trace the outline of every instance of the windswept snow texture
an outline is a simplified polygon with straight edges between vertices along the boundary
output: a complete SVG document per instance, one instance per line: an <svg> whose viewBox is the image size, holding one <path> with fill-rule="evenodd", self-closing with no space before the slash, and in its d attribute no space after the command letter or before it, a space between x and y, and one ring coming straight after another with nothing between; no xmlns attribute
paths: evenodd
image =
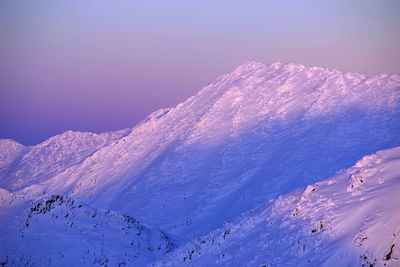
<svg viewBox="0 0 400 267"><path fill-rule="evenodd" d="M400 266L400 147L383 151L370 156L366 156L350 169L344 170L326 180L308 186L304 191L299 190L271 201L258 209L243 215L235 223L228 223L219 229L205 236L200 237L174 252L168 260L159 263L159 265L177 266L186 264L193 266L211 266L215 265L234 266L238 263L242 266Z"/></svg>
<svg viewBox="0 0 400 267"><path fill-rule="evenodd" d="M18 215L18 221L3 223L1 233L5 235L11 233L15 235L8 239L7 243L2 242L0 246L0 254L7 255L3 261L12 266L17 265L33 265L44 266L48 265L57 266L61 265L72 266L81 264L86 265L98 265L123 266L142 265L161 258L167 253L171 252L176 246L173 240L165 233L147 228L131 216L122 214L107 210L98 210L89 208L68 197L59 195L51 195L35 203L31 203L29 208L22 214ZM4 232L4 228L10 230Z"/></svg>
<svg viewBox="0 0 400 267"><path fill-rule="evenodd" d="M330 264L342 258L344 264L390 264L397 260L399 246L372 241L375 237L374 231L397 233L391 224L399 222L394 203L399 181L395 171L380 173L383 183L368 183L356 174L350 178L342 173L353 172L358 165L334 176L330 185L320 181L354 165L358 160L377 151L400 146L400 75L383 75L368 77L358 74L292 64L275 63L271 65L249 60L230 73L222 76L176 108L158 110L134 128L113 133L96 134L69 132L54 137L34 147L24 147L10 140L0 141L0 202L0 239L12 240L15 248L0 246L0 261L23 259L24 263L46 264L49 257L39 253L35 248L19 247L21 228L12 225L24 224L32 206L50 196L62 196L96 211L110 210L115 218L127 214L152 229L158 229L172 240L170 249L152 253L139 250L140 259L129 263L201 264L296 265ZM50 263L54 265L67 265L79 258L85 264L93 263L93 259L103 255L109 262L94 262L113 265L125 261L129 250L122 241L109 241L100 234L110 231L118 235L119 222L104 224L93 236L83 214L77 213L74 223L78 228L64 232L66 243L81 238L86 241L77 246L85 249L94 246L94 252L82 260L82 254ZM40 224L47 227L29 228L29 237L40 241L41 231L46 228L46 236L58 235L69 219L59 220L47 215L40 217ZM398 149L379 152L374 157L383 160L369 163L376 169L389 165L395 170L400 170ZM363 244L360 249L347 241L359 232ZM378 228L365 228L357 220L363 221L367 215ZM249 228L242 233L228 230L225 226L238 227L244 222ZM221 248L207 242L208 251L199 238L218 239ZM376 207L368 199L375 203L388 203L379 209L389 215L377 217ZM384 262L381 255L388 245L390 249ZM364 201L353 195L362 191L365 196ZM62 242L51 251L62 251ZM369 169L361 160L358 168ZM114 250L119 245L126 255ZM224 241L229 236L235 236L222 244L221 233ZM155 241L150 241L152 248L157 247ZM157 230L151 230L152 235L159 235ZM343 185L350 179L353 185ZM348 251L339 247L347 245ZM306 188L302 197L299 192Z"/></svg>

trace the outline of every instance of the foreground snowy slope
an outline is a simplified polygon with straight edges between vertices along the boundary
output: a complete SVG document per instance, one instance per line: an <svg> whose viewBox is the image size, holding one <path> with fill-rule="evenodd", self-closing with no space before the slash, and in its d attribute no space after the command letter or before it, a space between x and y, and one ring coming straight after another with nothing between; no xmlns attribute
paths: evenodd
<svg viewBox="0 0 400 267"><path fill-rule="evenodd" d="M366 156L350 169L344 170L326 180L308 186L304 191L300 190L271 201L262 207L243 216L236 223L229 223L208 235L198 238L186 246L176 251L166 260L158 264L176 266L186 264L194 266L212 266L216 265L235 266L239 263L243 266L400 266L400 147L382 151L372 155Z"/></svg>
<svg viewBox="0 0 400 267"><path fill-rule="evenodd" d="M193 240L222 231L228 222L237 222L242 218L257 218L257 209L272 201L265 209L276 207L281 195L295 204L299 189L323 180L340 170L349 168L364 156L380 150L400 146L400 77L396 75L382 75L367 77L360 74L281 63L265 64L254 61L249 61L205 87L196 95L174 108L156 111L134 128L112 133L99 134L68 132L54 137L34 147L25 147L10 140L0 140L0 217L0 239L11 240L13 245L0 247L0 260L23 258L26 263L41 262L62 249L62 243L57 245L50 256L45 256L35 250L19 249L21 240L18 225L25 222L24 218L36 204L53 196L62 196L100 213L110 210L115 217L129 215L148 227L155 236L162 232L176 237L176 247L193 246ZM79 213L73 222L78 228L63 237L67 243L78 239L88 240L77 247L77 259L82 259L78 247L94 246L96 253L82 261L87 265L102 252L109 261L119 243L119 237L112 242L104 241L102 234L110 231L121 237L120 222L113 222L112 226L104 224L100 231L93 235L94 223L87 227L85 214ZM47 236L57 235L57 230L71 220L46 216L39 217L41 226L28 231L34 240L45 229L49 229ZM281 236L266 229L265 235L277 242L294 231L306 218L295 216L291 232L281 232ZM140 263L163 262L164 253L141 252ZM240 253L234 257L244 263L259 263L257 254ZM268 250L271 256L255 244L255 251L260 253L260 259L268 258L277 260L279 250ZM182 261L185 249L180 249L170 259L172 264ZM285 220L285 203L271 220ZM200 263L217 263L215 254L208 254ZM316 260L317 246L309 246L310 260ZM281 255L282 262L288 262L290 251ZM347 203L337 203L337 209L347 210ZM319 234L310 236L310 242L318 242ZM318 222L321 213L311 213ZM254 226L253 232L258 236L261 230ZM239 243L228 243L234 251ZM114 263L125 255L117 253ZM252 239L244 234L242 242ZM355 254L350 253L348 258L351 263ZM56 265L70 263L61 259ZM98 241L110 244L99 246ZM332 197L328 191L324 197ZM341 190L341 182L336 189ZM352 223L350 227L359 227Z"/></svg>
<svg viewBox="0 0 400 267"><path fill-rule="evenodd" d="M56 195L50 195L38 200L28 201L22 196L0 190L0 234L2 241L0 245L0 265L21 266L49 266L100 265L122 266L143 265L161 258L176 247L175 240L157 229L150 229L137 221L134 217L107 210L92 209L66 196Z"/></svg>

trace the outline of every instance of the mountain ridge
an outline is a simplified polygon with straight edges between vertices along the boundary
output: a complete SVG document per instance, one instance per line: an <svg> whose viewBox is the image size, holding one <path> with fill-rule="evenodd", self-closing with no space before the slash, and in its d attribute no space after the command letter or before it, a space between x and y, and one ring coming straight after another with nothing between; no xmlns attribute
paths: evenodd
<svg viewBox="0 0 400 267"><path fill-rule="evenodd" d="M352 75L368 80L372 80L385 78L389 78L397 82L400 82L400 74L385 74L385 73L373 75L367 75L356 72L344 72L338 69L334 68L329 68L314 66L307 66L299 63L295 63L283 62L278 61L271 63L265 63L261 61L252 59L246 61L234 69L231 73L225 74L220 75L216 80L233 73L239 70L250 67L254 68L254 66L265 67L271 66L280 68L281 67L289 69L316 70L321 70L327 73L339 73L345 76L351 77ZM0 141L10 140L14 142L18 143L26 147L32 147L47 142L51 139L57 136L62 136L70 132L81 133L88 133L96 135L100 135L114 132L123 131L127 130L132 128L130 128L114 131L106 131L98 133L87 131L82 131L68 130L59 134L52 136L41 142L37 144L33 145L26 146L19 142L10 138L0 138ZM141 124L147 120L155 113L162 111L174 109L173 107L165 107L167 108L162 108L153 112L134 127ZM175 107L183 105L182 104L188 100L177 104ZM202 89L194 96L187 98L190 99L196 96ZM208 88L208 85L202 88ZM208 84L214 83L213 81Z"/></svg>
<svg viewBox="0 0 400 267"><path fill-rule="evenodd" d="M103 135L84 133L75 134L85 136L76 140L63 139L62 135L29 149L32 156L25 161L16 160L7 176L0 177L0 186L12 193L30 199L40 199L43 194L66 195L95 209L107 209L123 214L130 214L146 225L161 229L188 242L218 230L227 222L234 222L245 213L282 196L299 190L333 175L340 170L349 168L364 156L400 145L400 79L398 75L381 75L370 77L363 75L300 65L279 63L265 64L249 60L229 73L221 76L184 102L174 107L155 111L133 128ZM18 184L15 173L19 173L23 183Z"/></svg>
<svg viewBox="0 0 400 267"><path fill-rule="evenodd" d="M147 181L152 181L149 176L171 177L170 170L174 170L176 180L179 176L188 177L183 169L174 169L177 163L194 157L192 150L204 153L203 160L216 152L228 155L217 155L216 159L229 158L229 148L246 154L246 150L241 149L242 136L248 132L257 132L250 135L252 140L256 140L256 146L269 148L263 144L263 138L273 138L277 144L269 149L277 151L283 147L281 139L296 140L292 145L301 146L304 142L325 142L317 135L310 141L306 134L316 125L331 121L328 126L347 128L351 131L339 139L346 142L353 130L352 121L361 115L365 123L363 131L370 132L375 139L380 138L380 130L374 127L379 123L384 130L399 126L398 119L392 115L389 122L381 120L388 115L375 113L376 109L389 109L398 106L400 94L396 94L395 82L387 77L372 79L365 87L358 76L349 78L350 88L342 88L345 83L338 79L339 72L318 68L314 70L297 65L275 63L268 65L260 63L248 62L240 66L231 73L220 76L217 80L201 90L197 94L175 108L157 111L135 127L131 133L124 138L99 150L84 160L83 164L73 167L71 172L76 174L62 173L51 179L60 180L48 189L54 189L67 180L71 185L68 190L58 193L68 193L73 191L75 195L92 196L96 191L111 190L111 188L126 188L127 198L130 193L128 189L136 186L138 180L145 175ZM256 167L248 171L244 165L242 183L247 183L252 172L260 168L259 164L249 161L247 165ZM369 150L364 153L352 156L353 161L341 167L349 167L361 156L388 147L378 146L373 151ZM219 148L214 152L214 148L228 142L227 148ZM192 162L182 166L191 169L196 163ZM254 160L259 162L262 154L260 150ZM397 139L392 135L398 130L395 128L390 131L393 140ZM333 171L324 175L319 174L320 178L332 175ZM378 95L373 92L379 85L380 91ZM267 152L264 156L272 159L273 155ZM356 129L357 136L363 135L362 131ZM331 142L339 142L333 134ZM292 132L282 136L284 129ZM386 81L385 86L380 85L382 78ZM370 122L372 116L376 116L374 123ZM253 145L250 144L249 151L254 151ZM161 159L170 154L171 159ZM116 180L109 177L124 177ZM325 131L320 126L317 131ZM202 172L201 168L192 172ZM158 170L154 173L154 164ZM347 146L341 145L344 151ZM339 115L332 116L336 111ZM301 69L298 75L297 67ZM113 203L103 203L107 206ZM158 180L159 186L163 183ZM301 186L306 183L297 183ZM201 145L200 151L197 144Z"/></svg>

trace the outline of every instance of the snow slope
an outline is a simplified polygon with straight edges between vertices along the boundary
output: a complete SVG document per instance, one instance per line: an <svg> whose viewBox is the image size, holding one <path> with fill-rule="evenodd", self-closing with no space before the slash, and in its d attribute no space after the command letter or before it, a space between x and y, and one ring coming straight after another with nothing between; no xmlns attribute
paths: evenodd
<svg viewBox="0 0 400 267"><path fill-rule="evenodd" d="M335 175L327 179L309 186L304 190L299 190L270 201L262 207L244 215L234 223L228 223L219 229L205 236L200 237L174 252L170 257L158 265L176 266L184 264L194 266L212 266L217 265L234 266L238 263L243 266L400 266L400 146L389 150L380 151L373 155L366 156L351 168L340 171Z"/></svg>
<svg viewBox="0 0 400 267"><path fill-rule="evenodd" d="M2 209L3 218L13 217L32 207L31 200L39 201L45 196L58 195L68 197L95 210L110 210L118 214L128 214L153 229L161 229L169 235L179 237L178 246L191 246L198 237L221 231L227 222L237 222L243 215L270 202L278 203L281 195L295 196L298 189L325 179L340 170L349 168L364 156L380 150L400 146L400 75L382 75L368 77L358 74L292 64L275 63L265 64L255 61L248 61L230 73L222 76L176 107L156 111L133 129L99 135L70 132L52 138L34 147L27 148L16 145L8 152L9 141L1 144L0 187L4 188L1 194L8 202ZM236 257L244 263L253 261L257 255L245 254L246 258ZM201 263L216 262L214 255L209 254ZM183 252L178 251L177 257L170 259L172 263L180 262ZM281 220L285 210L283 206L274 219ZM141 262L162 261L159 256ZM5 230L4 234L14 236L12 230ZM313 234L309 242L316 242ZM30 254L26 250L17 255ZM16 198L26 199L20 202ZM282 232L282 238L288 233Z"/></svg>
<svg viewBox="0 0 400 267"><path fill-rule="evenodd" d="M32 266L58 265L71 266L81 264L86 266L93 265L129 266L136 265L142 265L161 258L167 253L171 252L176 246L173 240L166 234L156 229L150 229L140 223L133 217L108 210L99 210L90 208L66 196L56 195L51 195L33 203L29 203L18 197L14 197L13 206L25 206L25 213L10 217L15 210L9 207L0 211L0 231L2 238L7 238L7 242L1 242L0 249L2 264L13 266L27 265Z"/></svg>

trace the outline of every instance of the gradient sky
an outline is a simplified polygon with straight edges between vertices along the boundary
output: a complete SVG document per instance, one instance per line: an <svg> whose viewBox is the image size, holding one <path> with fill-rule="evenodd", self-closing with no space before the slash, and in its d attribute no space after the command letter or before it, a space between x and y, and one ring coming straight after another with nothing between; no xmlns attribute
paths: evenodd
<svg viewBox="0 0 400 267"><path fill-rule="evenodd" d="M381 73L400 73L400 1L365 0L353 1L293 1L174 1L127 1L75 0L61 1L1 0L0 5L0 138L10 138L27 145L33 145L69 129L98 132L132 127L153 111L165 107L174 106L194 94L210 81L231 70L248 59L256 59L268 63L277 61L332 68L363 73L370 75Z"/></svg>

